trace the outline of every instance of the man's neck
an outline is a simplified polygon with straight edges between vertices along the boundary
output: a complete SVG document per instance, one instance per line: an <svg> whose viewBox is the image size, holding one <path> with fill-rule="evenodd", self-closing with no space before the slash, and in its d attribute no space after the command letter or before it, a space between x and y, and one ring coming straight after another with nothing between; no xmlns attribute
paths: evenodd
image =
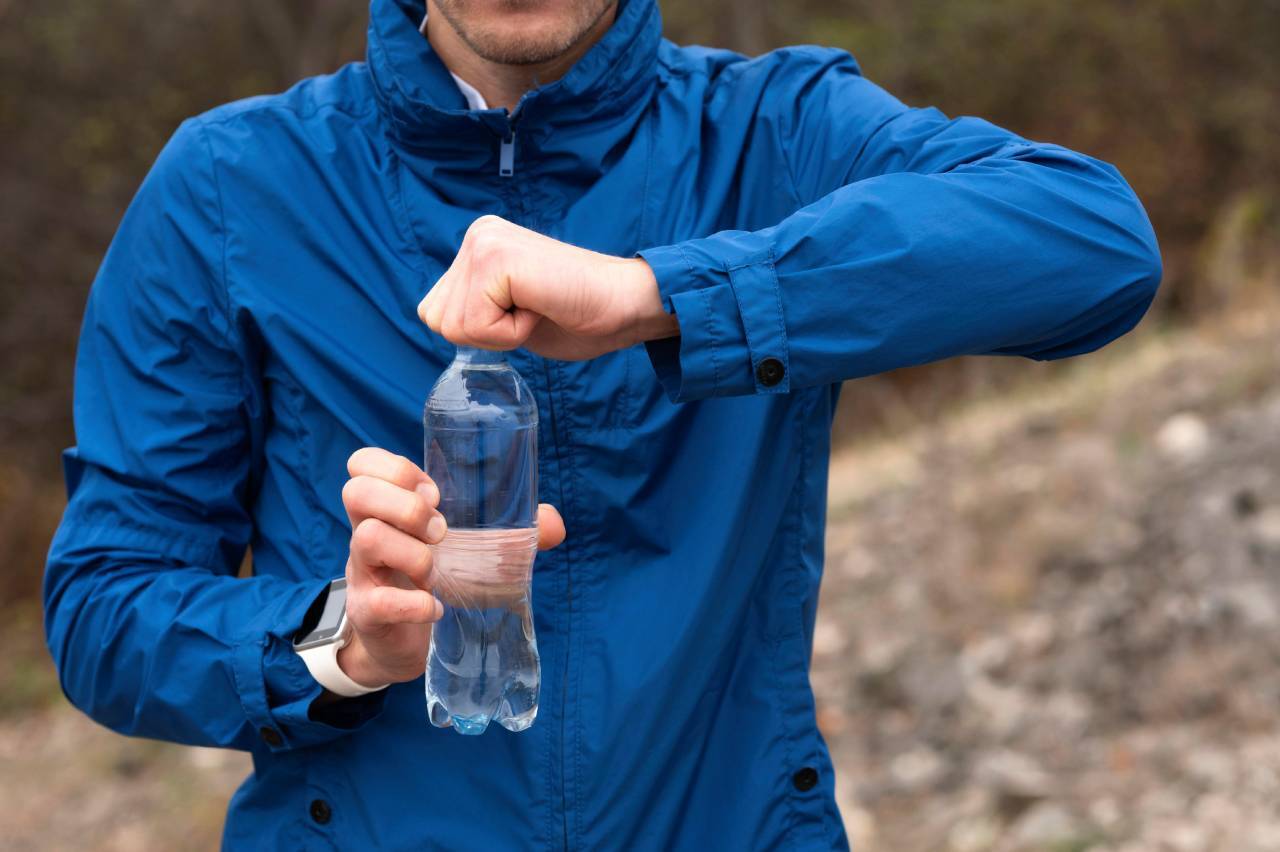
<svg viewBox="0 0 1280 852"><path fill-rule="evenodd" d="M617 5L604 14L592 30L566 53L547 62L533 65L506 65L489 61L478 55L466 44L431 0L427 0L426 35L433 49L449 70L479 91L490 108L505 108L512 112L522 96L533 88L556 81L568 71L613 24Z"/></svg>

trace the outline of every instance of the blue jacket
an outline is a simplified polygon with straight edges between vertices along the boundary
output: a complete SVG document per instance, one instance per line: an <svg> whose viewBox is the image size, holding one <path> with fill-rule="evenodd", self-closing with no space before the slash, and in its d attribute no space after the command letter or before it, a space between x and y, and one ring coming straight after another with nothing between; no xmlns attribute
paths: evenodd
<svg viewBox="0 0 1280 852"><path fill-rule="evenodd" d="M626 0L613 27L563 79L527 94L512 120L503 110L472 111L418 29L421 0L373 0L366 60L276 94L227 105L181 125L126 213L89 296L76 367L76 445L63 454L69 505L49 552L45 586L47 638L67 696L94 719L125 734L252 751L256 770L232 799L223 841L233 849L838 849L846 844L807 675L822 561L830 424L841 381L960 354L999 353L1050 359L1091 351L1133 327L1151 301L1161 273L1155 237L1137 198L1112 166L1053 145L1032 142L980 120L909 108L864 78L848 53L809 46L753 58L665 42L653 0ZM513 353L540 406L540 497L562 511L569 534L562 548L538 555L532 590L544 673L540 715L530 731L466 737L427 724L421 679L308 717L319 690L289 642L326 580L342 573L351 533L340 499L348 454L370 444L422 460L422 402L454 349L418 322L416 304L450 262L470 221L488 212L599 252L646 257L682 335L576 364ZM500 174L501 141L514 135L511 175ZM248 544L253 576L236 576Z"/></svg>

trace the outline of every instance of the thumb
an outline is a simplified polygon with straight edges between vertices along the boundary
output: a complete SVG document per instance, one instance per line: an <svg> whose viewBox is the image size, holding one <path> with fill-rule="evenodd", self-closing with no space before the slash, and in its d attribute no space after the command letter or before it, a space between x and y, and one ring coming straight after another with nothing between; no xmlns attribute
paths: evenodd
<svg viewBox="0 0 1280 852"><path fill-rule="evenodd" d="M553 549L562 543L566 537L566 529L562 518L557 509L549 504L543 503L538 506L537 522L538 534L538 550L545 550Z"/></svg>
<svg viewBox="0 0 1280 852"><path fill-rule="evenodd" d="M511 338L513 347L522 345L530 336L542 318L541 314L525 308L516 308L508 314L511 325Z"/></svg>

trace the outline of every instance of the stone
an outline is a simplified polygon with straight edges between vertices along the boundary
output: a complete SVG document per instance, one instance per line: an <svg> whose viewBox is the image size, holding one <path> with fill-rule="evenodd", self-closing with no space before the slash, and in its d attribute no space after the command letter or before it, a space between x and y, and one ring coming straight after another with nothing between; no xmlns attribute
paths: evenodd
<svg viewBox="0 0 1280 852"><path fill-rule="evenodd" d="M1207 829L1188 820L1169 820L1155 824L1152 838L1160 847L1182 852L1204 852L1210 848L1210 837Z"/></svg>
<svg viewBox="0 0 1280 852"><path fill-rule="evenodd" d="M933 750L926 746L918 746L894 758L890 766L890 774L894 781L903 788L909 790L922 790L933 786L945 774L946 768L944 760Z"/></svg>
<svg viewBox="0 0 1280 852"><path fill-rule="evenodd" d="M1053 788L1052 779L1035 760L1024 754L1008 749L1002 749L984 754L979 758L974 770L974 778L980 784L1001 794L1033 799L1044 798L1051 794Z"/></svg>
<svg viewBox="0 0 1280 852"><path fill-rule="evenodd" d="M1280 549L1280 506L1269 506L1258 513L1251 519L1250 528L1256 540L1261 544L1271 549Z"/></svg>
<svg viewBox="0 0 1280 852"><path fill-rule="evenodd" d="M948 833L948 849L952 852L986 852L994 847L1001 833L1001 822L992 814L981 814L959 820Z"/></svg>
<svg viewBox="0 0 1280 852"><path fill-rule="evenodd" d="M1015 642L1021 651L1029 656L1036 657L1047 651L1055 640L1056 630L1053 617L1041 612L1023 614L1015 620L1011 631Z"/></svg>
<svg viewBox="0 0 1280 852"><path fill-rule="evenodd" d="M1183 412L1174 415L1165 421L1156 433L1155 440L1157 449L1168 458L1180 462L1195 462L1206 454L1210 445L1210 429L1202 417L1190 412Z"/></svg>
<svg viewBox="0 0 1280 852"><path fill-rule="evenodd" d="M1090 833L1088 826L1060 804L1045 801L1037 804L1028 809L1011 828L1009 835L1015 849L1037 850L1058 848L1087 838Z"/></svg>
<svg viewBox="0 0 1280 852"><path fill-rule="evenodd" d="M1188 774L1206 788L1212 790L1230 789L1235 780L1237 764L1235 759L1227 750L1209 746L1192 749L1184 759L1184 765Z"/></svg>
<svg viewBox="0 0 1280 852"><path fill-rule="evenodd" d="M813 640L813 653L817 656L832 656L840 653L846 648L848 643L843 631L837 624L829 620L819 617L815 626Z"/></svg>

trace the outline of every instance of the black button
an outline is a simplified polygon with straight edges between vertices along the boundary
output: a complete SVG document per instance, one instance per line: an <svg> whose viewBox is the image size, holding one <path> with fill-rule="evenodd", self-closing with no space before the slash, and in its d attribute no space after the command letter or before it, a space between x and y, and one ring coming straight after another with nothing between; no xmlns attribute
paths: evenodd
<svg viewBox="0 0 1280 852"><path fill-rule="evenodd" d="M262 740L270 746L275 747L282 745L283 740L279 732L272 728L268 727L262 727L259 732Z"/></svg>
<svg viewBox="0 0 1280 852"><path fill-rule="evenodd" d="M309 812L313 820L317 823L323 825L329 823L332 816L332 812L328 803L321 799L315 799L310 804Z"/></svg>
<svg viewBox="0 0 1280 852"><path fill-rule="evenodd" d="M817 784L819 779L817 771L811 767L804 767L796 772L792 778L793 785L799 792L806 792L814 788Z"/></svg>
<svg viewBox="0 0 1280 852"><path fill-rule="evenodd" d="M759 362L756 371L756 375L760 383L767 387L773 387L782 381L786 370L777 358L767 358Z"/></svg>

